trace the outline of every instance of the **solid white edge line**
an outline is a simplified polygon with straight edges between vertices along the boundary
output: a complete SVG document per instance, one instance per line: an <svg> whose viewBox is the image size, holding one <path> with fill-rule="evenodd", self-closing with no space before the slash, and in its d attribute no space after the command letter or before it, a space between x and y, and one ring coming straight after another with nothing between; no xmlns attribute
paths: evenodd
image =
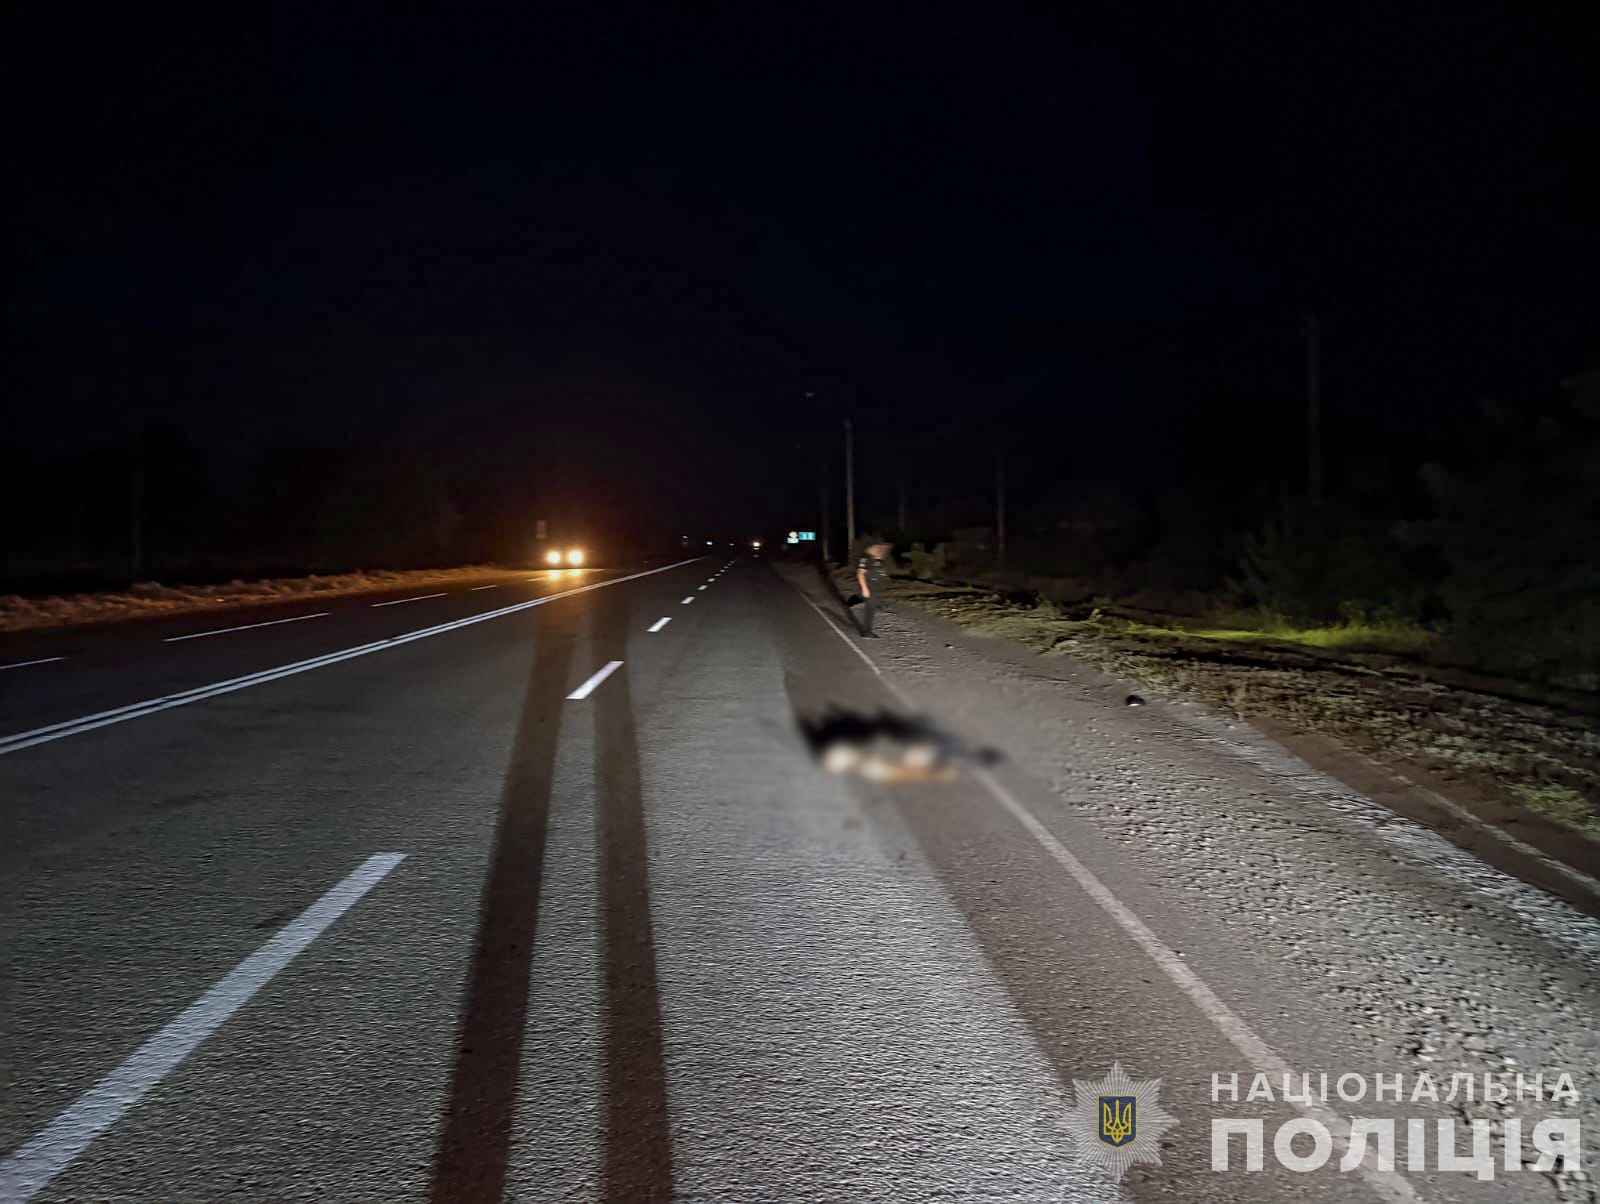
<svg viewBox="0 0 1600 1204"><path fill-rule="evenodd" d="M0 665L0 671L57 662L64 660L66 658L59 656L55 656L22 662L18 662L4 665Z"/></svg>
<svg viewBox="0 0 1600 1204"><path fill-rule="evenodd" d="M663 629L671 621L670 617L664 617L648 628L648 633L656 633Z"/></svg>
<svg viewBox="0 0 1600 1204"><path fill-rule="evenodd" d="M587 697L625 662L618 660L612 660L596 672L574 691L567 696L568 700L581 700Z"/></svg>
<svg viewBox="0 0 1600 1204"><path fill-rule="evenodd" d="M32 746L287 677L546 604L550 602L669 571L694 562L693 558L621 577L604 580L328 654L97 713L0 737L0 756Z"/></svg>
<svg viewBox="0 0 1600 1204"><path fill-rule="evenodd" d="M1271 1077L1291 1075L1291 1067L1209 988L1207 984L1048 830L1040 820L985 769L976 767L969 772L1117 924L1152 959L1167 978L1185 994L1200 1012L1258 1071ZM1378 1197L1388 1204L1413 1204L1421 1199L1407 1179L1396 1171L1378 1168L1376 1150L1369 1150L1364 1137L1359 1171ZM1351 1147L1352 1130L1348 1120L1314 1102L1289 1100L1303 1115L1327 1127L1341 1156ZM915 707L910 698L797 586L796 592L905 706Z"/></svg>
<svg viewBox="0 0 1600 1204"><path fill-rule="evenodd" d="M373 855L252 953L181 1014L153 1036L0 1165L0 1200L24 1202L41 1190L147 1094L152 1088L403 860L405 853L381 853Z"/></svg>
<svg viewBox="0 0 1600 1204"><path fill-rule="evenodd" d="M318 612L283 619L243 625L221 629L214 629L173 637L167 637L161 642L177 642L274 625L296 622L319 617L326 617L332 612Z"/></svg>
<svg viewBox="0 0 1600 1204"><path fill-rule="evenodd" d="M439 592L426 595L415 596L401 599L369 604L373 608L390 606L445 596L446 592Z"/></svg>

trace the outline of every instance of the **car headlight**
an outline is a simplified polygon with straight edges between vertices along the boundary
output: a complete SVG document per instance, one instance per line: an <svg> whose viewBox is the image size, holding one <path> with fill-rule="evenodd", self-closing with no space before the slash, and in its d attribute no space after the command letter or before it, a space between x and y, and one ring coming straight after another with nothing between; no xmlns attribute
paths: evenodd
<svg viewBox="0 0 1600 1204"><path fill-rule="evenodd" d="M570 549L567 554L567 563L574 566L582 565L584 561L584 552L580 549Z"/></svg>
<svg viewBox="0 0 1600 1204"><path fill-rule="evenodd" d="M557 550L552 550L547 553L545 557L547 564L559 566L562 562L562 553Z"/></svg>

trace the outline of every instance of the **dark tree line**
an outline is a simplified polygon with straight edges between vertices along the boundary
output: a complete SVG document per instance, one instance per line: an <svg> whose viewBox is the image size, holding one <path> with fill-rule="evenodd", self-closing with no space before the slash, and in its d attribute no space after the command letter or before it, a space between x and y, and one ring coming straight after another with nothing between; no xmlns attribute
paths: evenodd
<svg viewBox="0 0 1600 1204"><path fill-rule="evenodd" d="M1105 443L1098 452L1118 465L1116 476L1039 463L1040 455L1018 455L1008 494L1008 543L1003 567L995 543L995 496L974 471L971 489L934 496L910 510L905 528L880 489L870 516L903 547L945 545L944 561L955 574L1006 572L1059 581L1064 592L1189 613L1222 605L1251 607L1290 624L1403 623L1435 626L1456 658L1494 672L1600 689L1600 371L1572 377L1548 398L1484 403L1419 436L1346 425L1329 440L1327 496L1316 506L1305 497L1300 429L1270 419L1284 408L1220 400L1193 415L1160 456L1156 441ZM1148 473L1127 472L1128 460L1147 460Z"/></svg>
<svg viewBox="0 0 1600 1204"><path fill-rule="evenodd" d="M128 446L33 458L14 464L6 480L5 581L12 588L97 587L141 579L200 581L236 577L449 565L525 555L526 526L507 523L506 515L518 512L481 481L458 479L423 453L280 446L242 455L204 454L171 425L152 425Z"/></svg>

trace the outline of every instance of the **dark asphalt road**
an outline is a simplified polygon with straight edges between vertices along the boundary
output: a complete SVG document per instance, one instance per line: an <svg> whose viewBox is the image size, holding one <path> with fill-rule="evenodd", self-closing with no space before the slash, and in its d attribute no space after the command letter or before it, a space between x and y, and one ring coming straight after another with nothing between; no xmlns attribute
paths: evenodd
<svg viewBox="0 0 1600 1204"><path fill-rule="evenodd" d="M1532 1174L1484 1184L1457 1173L1320 1174L1211 1172L1207 1084L1218 1070L1398 1070L1399 1041L1383 1020L1353 1026L1327 985L1284 963L1272 942L1236 923L1243 895L1185 893L1076 806L1022 741L991 778L893 789L823 775L804 754L795 719L828 706L920 708L976 728L994 713L968 669L932 666L896 676L918 633L890 622L878 670L802 592L759 562L706 559L658 571L534 573L495 588L381 606L375 595L0 640L0 664L59 655L63 660L0 672L0 930L4 944L0 1041L0 1200L1008 1200L1547 1199L1548 1181ZM1166 1085L1161 1102L1180 1122L1161 1142L1162 1166L1137 1164L1121 1183L1078 1160L1063 1122L1076 1079L1101 1079L1115 1062ZM1525 1051L1525 1064L1592 1050L1593 966L1519 916L1520 894L1483 922L1558 966L1577 1009L1551 1002L1550 1047ZM1416 866L1373 863L1368 899L1420 923ZM1146 760L1168 773L1202 754L1151 738ZM1579 944L1594 937L1592 921L1560 915ZM1273 1125L1295 1114L1282 1103L1261 1109ZM1251 777L1240 792L1289 791ZM171 637L271 621L202 639Z"/></svg>

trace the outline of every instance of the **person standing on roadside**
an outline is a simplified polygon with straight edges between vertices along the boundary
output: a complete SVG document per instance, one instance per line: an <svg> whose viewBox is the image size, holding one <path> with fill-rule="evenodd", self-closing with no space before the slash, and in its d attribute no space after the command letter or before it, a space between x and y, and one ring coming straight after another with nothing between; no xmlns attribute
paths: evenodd
<svg viewBox="0 0 1600 1204"><path fill-rule="evenodd" d="M862 604L862 611L857 625L862 638L879 638L873 629L882 584L886 577L885 561L891 549L888 543L878 542L868 546L859 562L856 577L858 593L849 600L848 605Z"/></svg>

